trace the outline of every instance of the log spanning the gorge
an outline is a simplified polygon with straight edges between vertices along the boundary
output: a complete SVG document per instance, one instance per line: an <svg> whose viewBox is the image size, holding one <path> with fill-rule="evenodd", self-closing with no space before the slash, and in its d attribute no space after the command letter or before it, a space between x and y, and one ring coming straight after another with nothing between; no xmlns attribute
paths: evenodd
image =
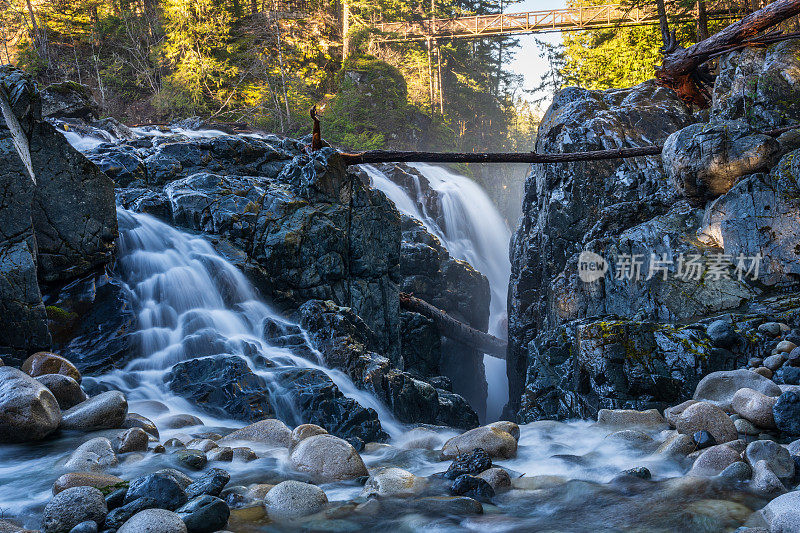
<svg viewBox="0 0 800 533"><path fill-rule="evenodd" d="M641 147L624 148L582 152L541 154L533 152L500 152L492 153L452 152L385 151L377 150L353 153L339 153L346 166L362 164L413 162L440 163L559 163L616 159L656 155L660 155L663 150L663 145L649 145ZM792 130L800 128L800 124L762 132L763 134L775 137Z"/></svg>
<svg viewBox="0 0 800 533"><path fill-rule="evenodd" d="M400 304L403 309L418 313L433 320L440 334L469 347L502 359L506 359L507 341L500 339L489 334L482 332L454 319L441 310L420 299L405 293L400 293Z"/></svg>

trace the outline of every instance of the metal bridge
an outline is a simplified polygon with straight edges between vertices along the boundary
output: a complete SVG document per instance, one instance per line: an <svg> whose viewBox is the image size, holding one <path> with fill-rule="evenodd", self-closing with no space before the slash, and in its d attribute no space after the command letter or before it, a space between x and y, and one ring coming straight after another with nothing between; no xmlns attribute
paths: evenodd
<svg viewBox="0 0 800 533"><path fill-rule="evenodd" d="M376 37L377 41L389 42L422 40L446 38L477 38L495 35L543 33L562 31L575 31L626 26L658 25L658 16L655 7L633 8L619 4L584 6L542 11L531 11L518 13L465 16L454 18L435 18L419 21L379 23L370 25L381 31L381 35ZM707 16L709 20L740 18L747 9L735 2L715 2L709 5ZM696 12L688 12L680 15L670 14L670 20L694 20L698 16ZM743 2L746 5L760 2Z"/></svg>

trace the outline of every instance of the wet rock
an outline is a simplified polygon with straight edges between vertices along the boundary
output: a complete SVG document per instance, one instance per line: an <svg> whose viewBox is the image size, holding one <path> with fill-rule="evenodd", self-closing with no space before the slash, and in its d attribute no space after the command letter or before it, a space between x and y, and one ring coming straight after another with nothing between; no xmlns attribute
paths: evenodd
<svg viewBox="0 0 800 533"><path fill-rule="evenodd" d="M179 470L172 468L166 468L160 470L154 473L161 475L166 475L172 479L184 490L193 483L192 478L187 475Z"/></svg>
<svg viewBox="0 0 800 533"><path fill-rule="evenodd" d="M800 367L788 366L784 366L776 372L775 381L781 383L791 385L800 385Z"/></svg>
<svg viewBox="0 0 800 533"><path fill-rule="evenodd" d="M800 529L800 491L794 491L777 497L769 502L760 512L763 517L770 526L770 531L784 533L797 533Z"/></svg>
<svg viewBox="0 0 800 533"><path fill-rule="evenodd" d="M650 470L645 467L637 467L623 471L621 475L629 477L640 478L638 479L648 480L652 478Z"/></svg>
<svg viewBox="0 0 800 533"><path fill-rule="evenodd" d="M118 531L118 533L187 533L187 528L180 516L170 511L163 509L147 509L138 513L128 520Z"/></svg>
<svg viewBox="0 0 800 533"><path fill-rule="evenodd" d="M250 448L246 447L232 447L232 460L237 461L248 462L258 459L257 455Z"/></svg>
<svg viewBox="0 0 800 533"><path fill-rule="evenodd" d="M714 372L703 378L697 386L694 396L694 400L710 402L724 409L731 409L733 397L737 391L743 388L753 389L768 396L780 396L780 388L772 381L749 370L742 369L738 370Z"/></svg>
<svg viewBox="0 0 800 533"><path fill-rule="evenodd" d="M169 417L162 421L163 426L170 429L180 429L204 424L201 419L193 415L185 414L177 414Z"/></svg>
<svg viewBox="0 0 800 533"><path fill-rule="evenodd" d="M719 475L721 477L731 481L742 482L750 480L752 473L752 468L745 462L741 461L737 461L726 467Z"/></svg>
<svg viewBox="0 0 800 533"><path fill-rule="evenodd" d="M106 503L109 510L113 510L123 506L125 496L127 492L127 486L126 486L113 490L106 497Z"/></svg>
<svg viewBox="0 0 800 533"><path fill-rule="evenodd" d="M761 431L754 424L744 418L740 418L734 421L734 425L739 433L749 436L754 436L758 435Z"/></svg>
<svg viewBox="0 0 800 533"><path fill-rule="evenodd" d="M366 482L360 496L367 498L374 496L381 497L396 497L403 498L416 496L422 492L427 485L427 480L400 468L391 467L382 469L377 472L372 474Z"/></svg>
<svg viewBox="0 0 800 533"><path fill-rule="evenodd" d="M692 435L692 439L697 450L706 448L717 445L717 441L708 431L702 430L696 432Z"/></svg>
<svg viewBox="0 0 800 533"><path fill-rule="evenodd" d="M773 372L782 366L784 362L784 357L780 354L777 354L766 357L763 362L763 366Z"/></svg>
<svg viewBox="0 0 800 533"><path fill-rule="evenodd" d="M129 519L136 514L147 509L154 509L159 507L159 503L155 499L148 497L141 497L122 505L121 505L111 511L106 518L105 527L109 529L118 529Z"/></svg>
<svg viewBox="0 0 800 533"><path fill-rule="evenodd" d="M46 387L26 374L12 367L4 366L0 368L0 443L22 442L42 439L57 429L62 419L62 414L55 397Z"/></svg>
<svg viewBox="0 0 800 533"><path fill-rule="evenodd" d="M245 441L267 445L284 447L288 448L292 440L292 431L282 421L275 419L267 419L255 423L235 431L220 439L220 444L225 444L237 441Z"/></svg>
<svg viewBox="0 0 800 533"><path fill-rule="evenodd" d="M99 530L98 526L96 522L91 520L87 520L89 521L82 522L71 529L69 533L97 533Z"/></svg>
<svg viewBox="0 0 800 533"><path fill-rule="evenodd" d="M184 489L188 498L191 499L202 495L219 496L225 486L230 480L230 475L227 471L217 468L211 468L197 479L191 484Z"/></svg>
<svg viewBox="0 0 800 533"><path fill-rule="evenodd" d="M597 420L598 424L613 426L619 426L628 428L632 426L655 429L665 429L668 423L657 409L651 409L646 411L624 410L620 409L616 410L602 409L598 411Z"/></svg>
<svg viewBox="0 0 800 533"><path fill-rule="evenodd" d="M765 378L772 379L773 375L773 371L765 367L760 367L753 369L753 373L754 372L765 377Z"/></svg>
<svg viewBox="0 0 800 533"><path fill-rule="evenodd" d="M314 424L301 424L291 431L291 438L289 448L292 449L302 440L311 436L325 434L329 433L325 429Z"/></svg>
<svg viewBox="0 0 800 533"><path fill-rule="evenodd" d="M328 500L323 490L311 484L291 480L279 483L269 491L264 499L264 505L270 518L281 520L293 519L316 513L323 509L327 505Z"/></svg>
<svg viewBox="0 0 800 533"><path fill-rule="evenodd" d="M208 439L193 439L186 444L186 448L198 450L208 453L207 452L219 446L214 440Z"/></svg>
<svg viewBox="0 0 800 533"><path fill-rule="evenodd" d="M450 488L451 495L466 496L488 504L495 495L495 492L491 485L484 479L466 474L463 474L454 480Z"/></svg>
<svg viewBox="0 0 800 533"><path fill-rule="evenodd" d="M664 410L664 414L665 418L669 423L673 427L675 427L678 419L685 409L691 405L697 403L697 400L687 400L675 406L669 407Z"/></svg>
<svg viewBox="0 0 800 533"><path fill-rule="evenodd" d="M704 402L700 402L687 407L677 420L677 429L680 433L687 434L693 434L698 431L705 430L709 432L717 442L722 443L738 439L738 433L733 423L724 411L718 407L709 403Z"/></svg>
<svg viewBox="0 0 800 533"><path fill-rule="evenodd" d="M139 498L152 498L156 503L157 507L163 509L174 510L185 504L188 500L186 494L179 484L171 477L165 474L159 473L154 473L137 478L131 481L124 502L127 504Z"/></svg>
<svg viewBox="0 0 800 533"><path fill-rule="evenodd" d="M690 472L686 475L709 476L717 475L730 465L741 460L741 454L728 446L721 444L709 448L702 452L695 461Z"/></svg>
<svg viewBox="0 0 800 533"><path fill-rule="evenodd" d="M42 522L45 533L68 533L74 527L82 522L89 520L102 524L108 512L103 494L97 489L93 487L74 487L65 490L54 496L46 506L44 510Z"/></svg>
<svg viewBox="0 0 800 533"><path fill-rule="evenodd" d="M63 412L61 425L62 429L73 429L87 431L102 429L120 428L124 422L127 414L127 401L123 393L116 391L108 391L93 397Z"/></svg>
<svg viewBox="0 0 800 533"><path fill-rule="evenodd" d="M50 390L53 394L62 410L66 410L88 399L88 397L81 387L79 383L72 378L68 376L60 374L45 374L35 378L41 383Z"/></svg>
<svg viewBox="0 0 800 533"><path fill-rule="evenodd" d="M508 433L495 427L483 426L466 432L450 439L444 445L441 455L446 459L453 459L463 453L468 453L478 448L484 449L490 457L507 459L515 456L517 451L517 441Z"/></svg>
<svg viewBox="0 0 800 533"><path fill-rule="evenodd" d="M60 118L82 118L88 120L99 117L101 112L97 103L93 98L90 87L74 82L69 81L50 85L40 91L41 102L41 112L43 117Z"/></svg>
<svg viewBox="0 0 800 533"><path fill-rule="evenodd" d="M748 463L755 468L755 464L760 461L766 461L767 465L770 469L778 478L786 480L792 479L795 473L795 464L788 450L775 442L766 440L760 440L752 442L748 445L744 455Z"/></svg>
<svg viewBox="0 0 800 533"><path fill-rule="evenodd" d="M180 465L193 470L202 470L206 465L208 461L206 454L202 450L188 449L189 448L180 450L175 453L175 459Z"/></svg>
<svg viewBox="0 0 800 533"><path fill-rule="evenodd" d="M125 453L137 451L147 451L149 442L148 434L142 428L131 428L120 434L115 439L115 446L117 453Z"/></svg>
<svg viewBox="0 0 800 533"><path fill-rule="evenodd" d="M668 457L682 457L687 455L695 450L696 446L692 437L675 432L675 434L667 438L659 447L655 453L667 456Z"/></svg>
<svg viewBox="0 0 800 533"><path fill-rule="evenodd" d="M739 122L703 123L694 124L672 134L666 139L662 156L666 172L677 188L682 194L698 204L709 198L714 198L728 192L740 177L770 168L776 163L780 154L780 145L774 138L754 131L745 121Z"/></svg>
<svg viewBox="0 0 800 533"><path fill-rule="evenodd" d="M709 325L706 331L711 340L714 345L723 348L730 348L738 342L740 337L729 320L716 320Z"/></svg>
<svg viewBox="0 0 800 533"><path fill-rule="evenodd" d="M775 349L777 352L787 354L794 350L797 346L795 343L788 340L782 340L776 345Z"/></svg>
<svg viewBox="0 0 800 533"><path fill-rule="evenodd" d="M55 482L52 489L54 495L69 488L84 486L88 486L100 489L116 485L123 482L121 478L111 475L92 472L71 472L61 475Z"/></svg>
<svg viewBox="0 0 800 533"><path fill-rule="evenodd" d="M60 356L50 352L38 352L27 358L21 365L20 370L33 377L37 377L47 374L59 374L68 376L80 383L82 378L80 373L76 367L68 360Z"/></svg>
<svg viewBox="0 0 800 533"><path fill-rule="evenodd" d="M776 474L771 469L767 460L760 460L752 465L753 475L750 486L754 491L766 494L773 494L786 492L786 489Z"/></svg>
<svg viewBox="0 0 800 533"><path fill-rule="evenodd" d="M502 420L488 424L486 425L489 427L496 428L506 432L510 434L515 440L519 441L520 435L520 429L519 425L513 422Z"/></svg>
<svg viewBox="0 0 800 533"><path fill-rule="evenodd" d="M509 474L504 468L494 467L483 471L475 476L482 479L489 483L496 493L498 493L510 489L512 485L511 478Z"/></svg>
<svg viewBox="0 0 800 533"><path fill-rule="evenodd" d="M480 502L472 498L461 496L452 497L440 496L429 497L421 498L415 501L419 506L421 511L436 514L462 516L474 514L483 514L483 507Z"/></svg>
<svg viewBox="0 0 800 533"><path fill-rule="evenodd" d="M367 469L358 453L349 443L332 435L317 435L302 440L292 451L289 458L293 468L297 470L308 474L314 479L320 482L342 481L368 475Z"/></svg>
<svg viewBox="0 0 800 533"><path fill-rule="evenodd" d="M773 408L773 413L774 419L777 429L789 435L800 435L800 393L791 391L788 391L781 394Z"/></svg>
<svg viewBox="0 0 800 533"><path fill-rule="evenodd" d="M64 466L66 469L84 472L102 472L106 469L117 465L118 461L110 440L104 437L98 437L85 442L78 447L70 456Z"/></svg>
<svg viewBox="0 0 800 533"><path fill-rule="evenodd" d="M122 425L123 428L140 428L157 439L159 438L159 433L155 424L149 419L136 413L130 413L129 411Z"/></svg>
<svg viewBox="0 0 800 533"><path fill-rule="evenodd" d="M444 475L446 479L454 480L458 477L464 474L472 474L476 475L492 467L492 461L486 451L481 448L477 448L467 453L459 454L448 468Z"/></svg>
<svg viewBox="0 0 800 533"><path fill-rule="evenodd" d="M782 328L780 323L776 322L766 322L758 326L758 331L766 334L772 337L778 337L782 332Z"/></svg>
<svg viewBox="0 0 800 533"><path fill-rule="evenodd" d="M232 461L234 456L233 449L229 447L225 446L221 446L213 449L207 452L207 457L209 461L213 461L228 462Z"/></svg>
<svg viewBox="0 0 800 533"><path fill-rule="evenodd" d="M747 388L743 388L736 392L732 400L732 408L737 414L761 428L772 429L776 428L773 413L773 408L778 398L767 396L755 390Z"/></svg>
<svg viewBox="0 0 800 533"><path fill-rule="evenodd" d="M613 441L632 448L644 449L653 448L654 440L650 435L641 431L633 430L622 430L609 434L606 438L611 441Z"/></svg>
<svg viewBox="0 0 800 533"><path fill-rule="evenodd" d="M230 510L227 504L219 498L208 495L203 495L192 499L176 511L183 520L186 525L188 533L212 533L223 529L227 523L230 515Z"/></svg>

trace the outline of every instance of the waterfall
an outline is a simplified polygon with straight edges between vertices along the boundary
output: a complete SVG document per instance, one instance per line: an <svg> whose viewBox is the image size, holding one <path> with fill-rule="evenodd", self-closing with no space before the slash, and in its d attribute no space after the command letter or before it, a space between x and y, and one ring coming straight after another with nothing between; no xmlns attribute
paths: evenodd
<svg viewBox="0 0 800 533"><path fill-rule="evenodd" d="M321 354L312 347L305 333L306 352L315 355L316 361L297 355L286 347L271 346L263 335L267 323L289 324L260 300L255 290L243 273L217 253L205 239L182 232L148 215L136 213L119 208L119 234L116 269L118 275L127 285L133 297L138 326L134 345L139 353L125 368L102 376L98 380L125 392L130 401L153 399L183 406L185 410L196 411L183 399L171 396L163 384L163 377L174 365L188 359L226 355L238 356L245 360L252 371L263 378L281 405L274 406L281 417L296 424L304 423L291 413L292 402L270 378L275 368L268 370L258 363L258 358L266 358L276 365L312 368L324 371L344 394L363 406L375 409L385 430L394 437L402 432L401 426L383 405L367 392L358 389L344 373L324 367Z"/></svg>
<svg viewBox="0 0 800 533"><path fill-rule="evenodd" d="M401 212L422 222L431 233L436 235L454 258L467 261L477 270L486 276L489 282L491 293L489 333L504 339L507 335L506 297L510 274L509 247L510 231L502 217L483 189L472 180L442 167L419 163L409 165L422 175L430 188L436 191L442 214L443 225L439 224L427 211L421 196L422 190L417 180L415 192L407 191L390 180L387 176L371 165L362 167L370 178L373 186L385 193ZM508 387L505 361L486 354L484 361L488 386L487 419L497 419L508 399Z"/></svg>

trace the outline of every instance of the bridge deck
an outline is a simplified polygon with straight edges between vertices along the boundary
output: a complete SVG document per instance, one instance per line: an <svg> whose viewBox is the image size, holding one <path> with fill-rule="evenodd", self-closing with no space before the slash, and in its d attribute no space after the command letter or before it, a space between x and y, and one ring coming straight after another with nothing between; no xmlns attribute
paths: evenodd
<svg viewBox="0 0 800 533"><path fill-rule="evenodd" d="M623 26L633 26L657 24L658 18L655 8L631 8L618 4L579 7L542 11L533 11L518 13L469 16L447 19L430 19L421 21L381 23L374 26L386 35L378 39L384 41L400 41L423 40L430 38L474 38L493 35L510 34L542 33L560 31L575 31ZM736 7L725 7L721 4L712 6L708 13L709 19L739 18L741 14ZM678 18L692 19L696 16L690 13Z"/></svg>

